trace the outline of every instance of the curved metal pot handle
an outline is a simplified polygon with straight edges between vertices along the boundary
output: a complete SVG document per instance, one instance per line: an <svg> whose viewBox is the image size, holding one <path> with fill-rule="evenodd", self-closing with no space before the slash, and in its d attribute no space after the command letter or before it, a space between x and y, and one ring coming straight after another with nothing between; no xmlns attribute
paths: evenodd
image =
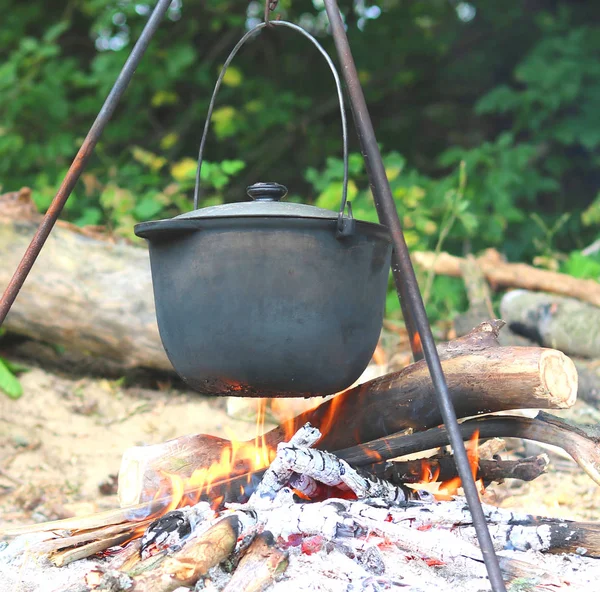
<svg viewBox="0 0 600 592"><path fill-rule="evenodd" d="M353 223L350 205L347 201L348 183L348 139L346 118L342 88L339 76L334 64L330 57L316 39L305 30L297 25L286 21L271 21L261 23L250 30L243 36L233 49L224 64L217 80L209 106L199 150L194 195L194 209L198 209L201 170L203 158L203 153L217 94L229 65L239 50L247 40L255 35L262 29L268 27L286 27L296 31L308 39L315 46L325 59L333 75L335 81L339 102L342 127L343 153L343 179L342 198L338 218L338 236L343 236L352 233ZM344 213L347 204L349 216L345 218Z"/></svg>

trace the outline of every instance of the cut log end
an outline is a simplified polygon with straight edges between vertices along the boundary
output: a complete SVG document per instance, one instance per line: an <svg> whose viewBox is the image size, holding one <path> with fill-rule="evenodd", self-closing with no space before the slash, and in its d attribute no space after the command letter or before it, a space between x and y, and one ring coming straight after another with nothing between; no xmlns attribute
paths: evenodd
<svg viewBox="0 0 600 592"><path fill-rule="evenodd" d="M540 386L537 394L548 398L549 401L556 405L556 408L568 408L574 405L577 397L578 381L578 375L575 365L571 359L561 352L555 350L547 349L542 352L539 362L540 378Z"/></svg>

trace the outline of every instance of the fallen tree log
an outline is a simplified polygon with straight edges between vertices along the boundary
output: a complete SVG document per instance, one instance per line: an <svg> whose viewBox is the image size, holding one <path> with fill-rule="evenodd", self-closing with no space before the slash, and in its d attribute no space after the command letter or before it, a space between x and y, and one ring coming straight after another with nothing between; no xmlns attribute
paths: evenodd
<svg viewBox="0 0 600 592"><path fill-rule="evenodd" d="M97 356L119 368L145 367L162 370L172 370L160 340L156 323L149 260L146 249L80 229L60 221L55 227L3 325L11 332L60 346L81 356ZM28 189L17 193L0 196L0 286L7 285L38 225L39 217L31 203Z"/></svg>
<svg viewBox="0 0 600 592"><path fill-rule="evenodd" d="M477 263L488 281L493 288L522 288L535 291L543 291L575 298L600 307L600 284L593 280L586 280L575 278L569 275L540 269L521 263L507 263L495 249L488 249L483 255L477 258ZM416 265L426 270L433 270L436 274L457 277L461 277L462 273L461 266L463 259L444 252L437 255L431 252L414 252L412 257Z"/></svg>
<svg viewBox="0 0 600 592"><path fill-rule="evenodd" d="M600 360L581 360L574 360L578 375L578 399L582 400L594 407L600 408Z"/></svg>
<svg viewBox="0 0 600 592"><path fill-rule="evenodd" d="M528 338L543 346L556 348L569 355L591 358L600 358L600 308L572 298L567 298L541 292L531 292L524 290L513 290L503 296L500 307L502 317L511 331Z"/></svg>
<svg viewBox="0 0 600 592"><path fill-rule="evenodd" d="M444 371L458 418L498 411L531 408L556 409L569 407L576 401L577 375L572 361L560 352L540 348L498 347L496 338L503 323L499 321L485 322L466 336L438 347ZM308 421L324 434L316 448L332 451L343 449L360 442L368 442L385 435L411 430L418 431L440 425L442 420L436 401L433 387L425 362L421 361L402 370L357 386L268 432L264 437L265 444L273 449ZM176 472L183 478L189 477L197 467L208 467L220 461L231 447L229 440L203 435L191 435L148 447L133 447L124 453L119 476L119 497L121 505L128 506L147 501L157 493L165 479L164 474ZM250 447L244 456L243 448L229 471L232 476L249 472L255 448Z"/></svg>

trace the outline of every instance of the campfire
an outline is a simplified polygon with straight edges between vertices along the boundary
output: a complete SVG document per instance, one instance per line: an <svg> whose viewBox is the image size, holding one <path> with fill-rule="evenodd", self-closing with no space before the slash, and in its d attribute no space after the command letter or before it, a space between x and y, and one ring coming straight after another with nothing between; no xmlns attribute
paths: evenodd
<svg viewBox="0 0 600 592"><path fill-rule="evenodd" d="M433 391L424 362L420 362L350 389L246 443L204 435L183 436L158 445L132 448L124 453L119 479L120 510L5 531L16 538L0 554L0 563L17 563L25 547L29 556L45 558L77 578L52 589L166 592L188 588L225 591L286 590L486 589L486 573L469 511L461 492L453 456L443 449L450 443L433 400ZM535 418L505 413L512 409L562 409L574 404L578 378L571 360L554 349L497 346L502 321L484 322L468 335L438 347L458 415L473 474L481 491L492 482L508 479L533 480L545 471L549 461L545 454L514 460L502 460L498 438L525 438L561 447L600 485L600 447L596 438L541 410ZM600 526L522 514L483 505L505 581L534 590L561 589L589 589L600 570L593 558L600 556ZM264 405L258 415L258 429L264 420ZM85 566L80 572L67 571L67 566Z"/></svg>

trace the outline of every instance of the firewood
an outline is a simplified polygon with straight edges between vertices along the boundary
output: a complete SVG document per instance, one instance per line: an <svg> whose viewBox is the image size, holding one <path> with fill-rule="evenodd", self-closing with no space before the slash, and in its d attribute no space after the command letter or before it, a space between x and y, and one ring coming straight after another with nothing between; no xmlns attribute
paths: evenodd
<svg viewBox="0 0 600 592"><path fill-rule="evenodd" d="M446 481L458 477L455 461L452 455L444 455L406 461L390 461L378 463L364 467L370 472L393 483L398 484L418 483L422 481L424 472L430 476L436 475L436 481ZM479 460L475 478L480 479L485 483L500 482L506 479L517 479L530 482L545 472L550 462L546 454L538 455L516 460L503 460L499 458Z"/></svg>
<svg viewBox="0 0 600 592"><path fill-rule="evenodd" d="M542 517L505 509L484 505L484 511L496 548L510 548L521 550L533 549L537 551L556 553L576 553L583 556L600 557L600 524L591 522ZM456 529L468 540L476 543L477 539L468 507L442 502L437 504L437 508L430 507L428 512L420 511L418 507L406 508L403 522L414 529L423 531L431 527ZM369 517L368 512L362 511L361 516ZM443 508L443 512L436 512L439 508Z"/></svg>
<svg viewBox="0 0 600 592"><path fill-rule="evenodd" d="M315 428L309 424L305 424L291 437L287 443L280 443L278 447L277 454L263 475L261 480L253 494L251 499L258 499L262 498L273 499L277 493L288 481L296 469L291 465L288 453L295 457L296 452L303 449L308 449L314 445L321 437L321 433Z"/></svg>
<svg viewBox="0 0 600 592"><path fill-rule="evenodd" d="M130 592L172 592L182 586L193 587L201 576L205 575L211 567L218 565L232 553L236 544L239 531L239 523L236 515L226 517L198 537L190 537L181 549L170 554L160 556L158 560L153 562L148 569L132 577L134 584Z"/></svg>
<svg viewBox="0 0 600 592"><path fill-rule="evenodd" d="M81 546L77 546L60 551L51 555L50 559L55 566L60 567L65 566L75 561L92 556L111 547L121 545L131 538L131 531L123 534L97 540L84 544Z"/></svg>
<svg viewBox="0 0 600 592"><path fill-rule="evenodd" d="M482 347L476 337L483 333L480 327L451 351L451 357L442 360L442 365L456 413L459 418L490 412L532 408L550 409L567 408L575 403L577 388L577 374L573 362L562 353L552 349L512 347ZM308 421L325 434L316 446L321 449L336 450L347 447L357 441L368 442L383 435L410 429L417 431L441 425L442 418L437 406L434 390L425 361L420 361L396 373L389 374L349 390L271 431L264 437L270 446L282 441L285 433L292 433ZM449 355L453 341L445 348Z"/></svg>
<svg viewBox="0 0 600 592"><path fill-rule="evenodd" d="M49 238L4 324L8 331L64 347L68 352L79 353L80 358L94 356L109 369L114 370L139 366L168 371L173 370L161 345L156 323L149 260L146 248L134 246L122 240L111 240L59 221ZM15 210L14 200L0 200L0 285L7 285L11 276L37 227L38 217L22 205Z"/></svg>
<svg viewBox="0 0 600 592"><path fill-rule="evenodd" d="M479 430L480 438L516 437L546 443L563 448L596 483L600 485L600 437L587 433L583 429L541 411L535 419L509 416L488 416L464 421L459 427L464 440L470 439L475 431ZM383 460L449 445L449 438L444 428L433 428L426 431L410 434L399 434L382 438L372 442L338 451L335 455L354 466L372 465L374 457ZM85 528L91 530L98 528L97 536L101 537L101 529L110 524L126 523L137 512L146 516L151 512L155 512L169 503L170 498L143 503L133 508L124 508L89 517L67 519L39 525L11 528L0 531L0 535L7 536L46 531L63 531L68 529ZM210 495L202 494L201 499L223 498L223 502L240 501L240 489L260 479L265 469L243 475L217 481L212 484Z"/></svg>
<svg viewBox="0 0 600 592"><path fill-rule="evenodd" d="M477 263L491 286L495 288L523 288L528 290L549 292L560 295L573 297L596 306L600 306L600 284L593 280L586 280L574 278L570 275L543 270L521 263L506 263L498 252L493 249L488 249L483 255L477 258ZM457 277L462 276L461 265L463 259L446 253L437 254L429 252L413 252L412 257L416 265L426 270L434 270L435 274Z"/></svg>
<svg viewBox="0 0 600 592"><path fill-rule="evenodd" d="M279 575L285 572L288 564L288 553L277 547L272 533L265 531L255 538L240 561L230 581L223 590L223 592L260 592Z"/></svg>
<svg viewBox="0 0 600 592"><path fill-rule="evenodd" d="M491 321L482 324L466 336L439 346L442 364L458 417L472 416L480 413L525 408L557 409L570 407L574 402L577 388L577 375L573 362L563 354L555 350L538 348L498 347L496 339L503 321ZM353 388L311 410L304 413L266 434L265 441L272 449L307 422L317 427L324 435L316 447L331 451L349 447L358 441L368 442L384 435L405 430L423 430L443 423L425 361L420 361L396 373L391 373ZM183 478L190 476L195 469L217 463L229 445L228 441L210 436L197 435L179 438L149 447L134 447L124 453L119 478L119 499L122 506L137 504L156 494L163 482L165 472L175 472ZM248 467L242 460L229 472L232 477L247 472Z"/></svg>
<svg viewBox="0 0 600 592"><path fill-rule="evenodd" d="M587 432L581 427L544 412L539 412L535 418L518 417L505 415L499 416L488 416L464 421L459 427L464 440L469 440L478 429L480 438L513 437L536 441L556 446L566 451L573 459L596 483L600 486L600 435L595 433L589 427ZM339 457L356 466L373 462L373 457L385 460L421 451L432 449L450 444L446 429L440 427L408 435L402 433L386 437L367 443L336 452Z"/></svg>
<svg viewBox="0 0 600 592"><path fill-rule="evenodd" d="M501 313L508 326L513 332L531 339L542 346L555 348L569 355L591 358L600 358L600 308L579 300L557 296L552 294L529 292L525 290L514 290L504 295L501 302Z"/></svg>
<svg viewBox="0 0 600 592"><path fill-rule="evenodd" d="M117 538L125 533L129 536L132 527L131 523L123 522L114 525L88 529L69 530L65 528L57 529L56 526L61 521L45 523L48 525L54 524L53 531L59 535L46 541L35 544L35 551L38 553L56 553L63 549L88 544L102 540L107 540L113 538ZM151 521L149 519L136 523L136 527L141 529L147 527ZM61 531L66 534L60 536Z"/></svg>

